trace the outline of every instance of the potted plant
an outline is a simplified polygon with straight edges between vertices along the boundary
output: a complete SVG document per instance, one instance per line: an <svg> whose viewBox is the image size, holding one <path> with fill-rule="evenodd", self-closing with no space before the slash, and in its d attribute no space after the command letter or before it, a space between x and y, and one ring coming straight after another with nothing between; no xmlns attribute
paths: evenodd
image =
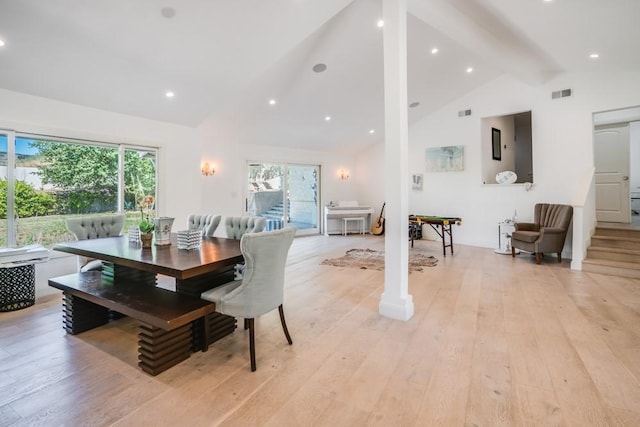
<svg viewBox="0 0 640 427"><path fill-rule="evenodd" d="M142 248L151 248L151 244L154 230L155 226L153 220L150 219L150 214L153 210L154 198L152 195L146 195L140 202L141 220L138 225L141 234L140 236L142 244Z"/></svg>

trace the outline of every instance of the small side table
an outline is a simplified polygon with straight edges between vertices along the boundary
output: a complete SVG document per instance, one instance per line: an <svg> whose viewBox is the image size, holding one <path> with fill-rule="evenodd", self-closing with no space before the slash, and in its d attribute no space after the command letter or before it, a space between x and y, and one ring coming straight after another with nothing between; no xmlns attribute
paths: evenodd
<svg viewBox="0 0 640 427"><path fill-rule="evenodd" d="M499 247L493 251L499 254L511 254L511 234L515 229L515 224L511 221L503 221L498 223L498 239ZM520 252L517 248L514 253L519 254Z"/></svg>
<svg viewBox="0 0 640 427"><path fill-rule="evenodd" d="M35 301L35 276L33 264L12 267L4 267L0 268L0 312L7 312L22 309L34 305Z"/></svg>

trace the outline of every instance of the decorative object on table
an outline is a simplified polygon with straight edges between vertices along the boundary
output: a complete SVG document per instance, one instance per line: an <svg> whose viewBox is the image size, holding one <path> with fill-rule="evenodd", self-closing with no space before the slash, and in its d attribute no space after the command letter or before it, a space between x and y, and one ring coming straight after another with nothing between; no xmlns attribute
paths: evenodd
<svg viewBox="0 0 640 427"><path fill-rule="evenodd" d="M192 230L181 230L177 232L177 241L178 249L188 250L200 248L202 243L202 232L196 228Z"/></svg>
<svg viewBox="0 0 640 427"><path fill-rule="evenodd" d="M423 174L413 174L412 177L412 189L418 191L422 191L423 189Z"/></svg>
<svg viewBox="0 0 640 427"><path fill-rule="evenodd" d="M385 256L383 251L379 251L368 249L351 249L347 251L345 256L339 258L325 259L320 265L328 265L340 267L350 267L363 269L384 270ZM409 254L409 272L416 271L423 271L423 266L432 267L437 265L437 258L418 253L413 252Z"/></svg>
<svg viewBox="0 0 640 427"><path fill-rule="evenodd" d="M149 249L152 247L152 243L153 235L152 233L141 233L140 235L141 247L144 249Z"/></svg>
<svg viewBox="0 0 640 427"><path fill-rule="evenodd" d="M446 146L442 147L426 148L426 172L439 172L462 171L464 170L464 146Z"/></svg>
<svg viewBox="0 0 640 427"><path fill-rule="evenodd" d="M141 220L138 225L140 232L140 237L143 249L151 248L151 244L155 227L154 222L149 218L154 208L154 197L151 195L147 195L142 198L139 203L141 214Z"/></svg>
<svg viewBox="0 0 640 427"><path fill-rule="evenodd" d="M511 171L504 171L497 174L496 175L496 182L499 184L511 184L515 183L517 179L517 175L515 172Z"/></svg>
<svg viewBox="0 0 640 427"><path fill-rule="evenodd" d="M129 242L135 244L139 244L141 241L140 236L141 234L140 229L137 225L133 225L128 228L128 238Z"/></svg>
<svg viewBox="0 0 640 427"><path fill-rule="evenodd" d="M175 219L171 217L160 217L158 218L154 218L154 224L155 226L154 231L155 241L155 245L162 246L171 244L170 237L172 225Z"/></svg>

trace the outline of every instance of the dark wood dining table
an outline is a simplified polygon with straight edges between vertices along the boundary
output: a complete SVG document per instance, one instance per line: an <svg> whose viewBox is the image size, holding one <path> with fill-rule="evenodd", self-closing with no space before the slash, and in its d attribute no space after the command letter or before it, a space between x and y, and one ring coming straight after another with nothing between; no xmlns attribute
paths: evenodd
<svg viewBox="0 0 640 427"><path fill-rule="evenodd" d="M63 312L65 329L73 335L111 321L113 312L125 314L141 321L139 332L139 367L153 375L163 371L185 359L192 351L206 350L209 344L233 332L236 327L236 319L214 312L215 304L200 299L200 293L233 280L235 264L243 261L239 240L211 237L203 237L200 249L178 250L176 234L171 235L171 244L144 249L139 244L130 242L126 236L65 242L53 246L54 250L104 261L102 272L79 273L50 279L49 285L62 290L64 297ZM172 276L176 280L175 292L157 288L157 275Z"/></svg>

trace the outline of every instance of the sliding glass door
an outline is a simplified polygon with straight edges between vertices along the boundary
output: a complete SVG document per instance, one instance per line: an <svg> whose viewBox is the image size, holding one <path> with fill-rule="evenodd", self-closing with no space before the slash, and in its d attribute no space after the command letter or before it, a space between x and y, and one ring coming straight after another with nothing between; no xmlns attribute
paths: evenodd
<svg viewBox="0 0 640 427"><path fill-rule="evenodd" d="M320 165L311 165L264 163L249 163L248 168L247 195L246 211L248 215L264 217L267 221L266 230L282 228L291 225L298 229L297 235L319 234L319 223Z"/></svg>

